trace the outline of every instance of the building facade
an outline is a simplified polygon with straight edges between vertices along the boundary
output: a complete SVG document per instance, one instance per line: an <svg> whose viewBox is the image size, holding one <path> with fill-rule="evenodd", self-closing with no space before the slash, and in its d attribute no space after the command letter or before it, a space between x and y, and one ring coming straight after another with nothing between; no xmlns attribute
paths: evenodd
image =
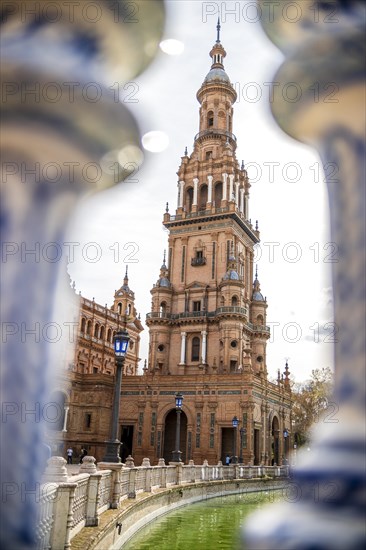
<svg viewBox="0 0 366 550"><path fill-rule="evenodd" d="M199 127L191 155L186 149L178 170L177 208L172 215L167 207L162 221L169 233L167 259L165 253L159 276L151 291L152 300L146 323L149 330L149 353L142 374L137 374L139 334L143 327L137 318L127 278L120 290L123 303L116 292L113 310L96 307L84 299L80 321L80 335L76 351L75 368L71 371L70 419L63 437L70 444L80 439L98 459L102 459L104 442L107 438L113 386L113 363L112 336L124 315L133 343L127 358L121 397L120 429L123 459L131 453L138 464L147 456L154 465L161 457L170 462L175 444L176 418L174 395L179 390L184 397L181 417L180 450L184 461L215 463L235 454L246 464L281 464L288 452L291 429L291 397L288 366L275 384L268 381L266 347L270 332L266 323L267 307L253 263L254 249L260 238L257 223L254 227L249 218L249 179L243 163L239 164L236 155L237 142L233 130L233 105L236 100L236 93L224 68L225 51L219 36L210 53L212 65L197 94L199 105ZM99 417L94 426L89 420L87 409ZM238 427L233 427L234 416L240 421ZM85 418L91 432L85 434ZM100 316L92 318L95 308Z"/></svg>
<svg viewBox="0 0 366 550"><path fill-rule="evenodd" d="M127 268L122 286L115 293L112 307L102 306L70 291L69 301L70 303L69 318L74 319L77 329L74 333L76 344L71 356L62 358L66 369L59 373L54 382L54 389L50 397L50 403L56 403L58 415L54 414L55 422L47 422L48 430L47 435L54 454L64 454L65 448L71 446L77 455L83 447L90 447L95 440L97 448L104 446L99 443L108 440L115 369L115 361L113 339L117 331L127 328L130 336L129 346L123 369L123 376L136 376L138 372L140 337L143 327L134 305L135 295L128 285Z"/></svg>

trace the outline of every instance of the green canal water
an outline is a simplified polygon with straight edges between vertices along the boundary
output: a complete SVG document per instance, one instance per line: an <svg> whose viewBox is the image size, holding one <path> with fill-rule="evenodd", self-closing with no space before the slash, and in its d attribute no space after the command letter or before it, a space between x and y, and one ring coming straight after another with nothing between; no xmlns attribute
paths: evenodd
<svg viewBox="0 0 366 550"><path fill-rule="evenodd" d="M282 496L282 490L276 491L270 490L269 492L249 493L219 497L182 507L155 520L141 530L127 543L123 546L123 550L237 550L239 546L239 539L240 527L243 523L247 515L260 508L266 504L281 500Z"/></svg>

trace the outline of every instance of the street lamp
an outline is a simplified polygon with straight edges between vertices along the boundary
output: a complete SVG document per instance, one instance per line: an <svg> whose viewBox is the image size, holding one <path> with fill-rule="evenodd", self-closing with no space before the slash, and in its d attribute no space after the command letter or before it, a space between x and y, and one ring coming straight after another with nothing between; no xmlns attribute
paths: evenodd
<svg viewBox="0 0 366 550"><path fill-rule="evenodd" d="M122 372L130 338L127 330L122 330L124 331L117 332L114 338L114 348L116 364L116 372L113 403L111 429L111 437L106 446L106 453L104 458L104 462L108 462L117 463L121 462L119 452L121 443L118 438L119 413L120 405L120 397L122 376Z"/></svg>
<svg viewBox="0 0 366 550"><path fill-rule="evenodd" d="M242 453L244 436L246 433L246 428L242 427L241 429L240 427L240 454L239 461L242 465L243 461L243 458Z"/></svg>
<svg viewBox="0 0 366 550"><path fill-rule="evenodd" d="M181 457L182 452L179 450L180 444L180 419L181 411L183 404L183 395L179 392L175 394L175 401L177 418L176 427L176 432L175 449L172 453L172 462L182 462Z"/></svg>
<svg viewBox="0 0 366 550"><path fill-rule="evenodd" d="M233 451L233 463L237 463L236 449L237 431L238 426L239 422L238 418L235 415L232 420L232 425L234 429Z"/></svg>

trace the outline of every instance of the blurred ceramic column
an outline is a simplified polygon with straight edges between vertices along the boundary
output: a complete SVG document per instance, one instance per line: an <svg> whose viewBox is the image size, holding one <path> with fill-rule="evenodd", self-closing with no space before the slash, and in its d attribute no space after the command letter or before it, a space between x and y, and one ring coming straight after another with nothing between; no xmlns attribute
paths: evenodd
<svg viewBox="0 0 366 550"><path fill-rule="evenodd" d="M298 453L294 475L287 487L285 502L250 517L244 532L245 548L256 549L308 550L312 549L353 550L363 548L366 542L364 519L365 493L365 332L365 102L365 42L364 38L365 4L360 0L342 0L326 2L303 1L298 3L283 1L270 16L268 2L259 1L263 28L273 42L282 49L286 57L273 79L276 87L272 107L273 114L280 127L288 134L298 140L315 147L319 152L325 170L329 199L332 241L337 247L337 261L332 264L333 274L334 316L337 329L335 347L335 391L327 417L314 428L310 452ZM286 101L286 94L276 93L284 89L292 82L298 91L298 101Z"/></svg>
<svg viewBox="0 0 366 550"><path fill-rule="evenodd" d="M162 33L165 5L159 0L126 2L97 0L92 3L74 2L14 1L1 4L2 27L1 40L2 55L1 74L3 94L1 108L1 223L2 231L1 308L2 330L1 383L2 396L1 475L2 488L1 539L3 548L17 549L34 547L41 474L47 457L47 450L43 441L43 428L63 412L50 402L49 383L65 356L65 349L73 344L74 317L70 320L65 297L68 286L64 237L68 220L78 200L88 193L99 191L123 181L140 155L140 136L135 120L119 99L124 83L142 72L155 56ZM128 159L121 166L120 158Z"/></svg>

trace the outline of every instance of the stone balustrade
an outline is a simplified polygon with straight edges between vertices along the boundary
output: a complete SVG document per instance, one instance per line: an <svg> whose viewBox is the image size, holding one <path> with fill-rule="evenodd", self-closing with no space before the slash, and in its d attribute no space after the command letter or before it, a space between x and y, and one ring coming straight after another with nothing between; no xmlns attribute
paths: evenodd
<svg viewBox="0 0 366 550"><path fill-rule="evenodd" d="M67 476L66 460L61 457L53 457L49 459L40 490L37 533L38 543L37 550L45 550L49 548L68 548L71 540L83 527L98 526L101 513L111 508L118 508L122 500L135 497L139 493L145 492L150 493L157 489L167 488L179 485L225 480L260 478L288 478L288 466L249 466L235 465L223 466L221 462L217 465L209 465L207 461L200 465L195 465L192 459L187 466L179 462L173 465L165 465L164 459L160 459L158 466L151 466L149 459L145 458L141 466L136 467L132 457L128 457L125 464L99 463L97 470L95 457L85 456L77 475Z"/></svg>

